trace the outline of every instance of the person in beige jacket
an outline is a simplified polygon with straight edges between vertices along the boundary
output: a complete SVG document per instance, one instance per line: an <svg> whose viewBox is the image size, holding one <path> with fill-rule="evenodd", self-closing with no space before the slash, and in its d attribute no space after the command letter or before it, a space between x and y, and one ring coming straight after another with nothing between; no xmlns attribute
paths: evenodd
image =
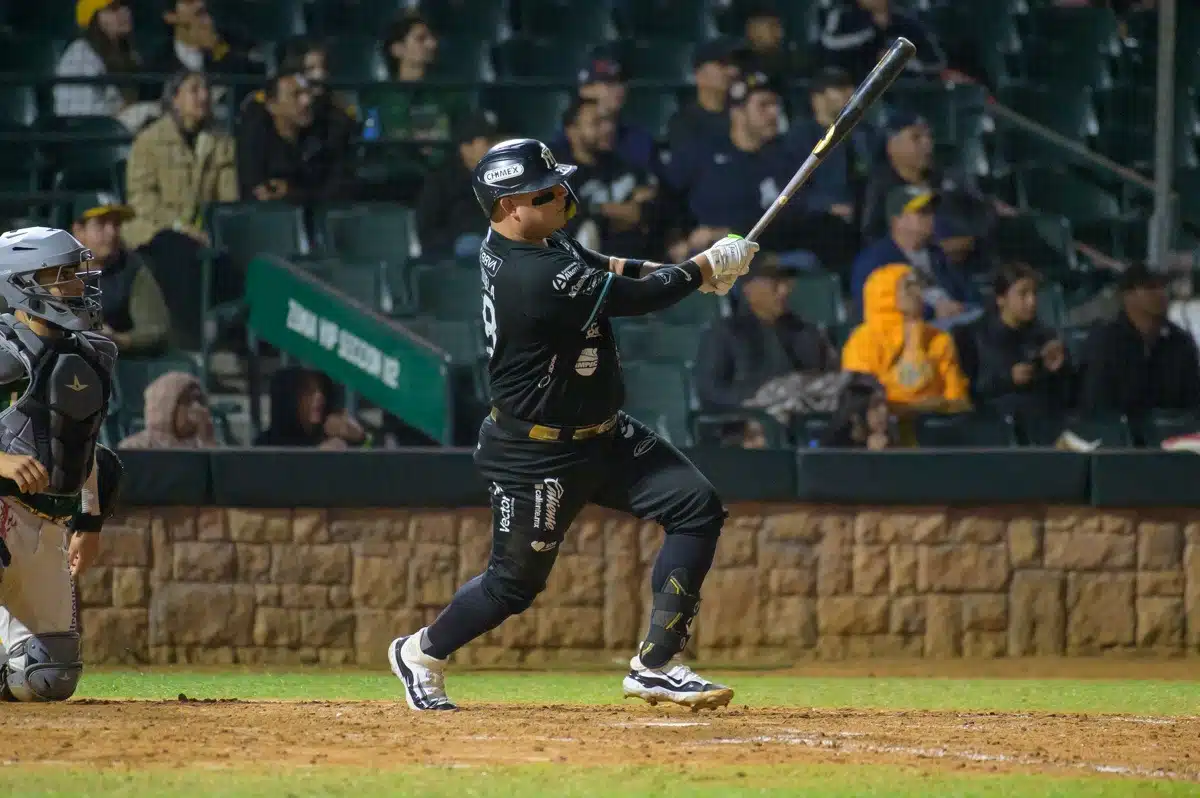
<svg viewBox="0 0 1200 798"><path fill-rule="evenodd" d="M154 266L155 275L163 289L177 329L185 343L199 334L200 319L199 296L200 256L209 241L203 226L204 210L209 203L237 201L238 197L234 139L212 125L212 108L208 80L204 73L182 70L168 83L164 96L165 113L135 138L127 161L126 184L127 201L135 215L124 227L124 239L128 247L141 250ZM228 294L228 268L218 260L213 289L218 297Z"/></svg>

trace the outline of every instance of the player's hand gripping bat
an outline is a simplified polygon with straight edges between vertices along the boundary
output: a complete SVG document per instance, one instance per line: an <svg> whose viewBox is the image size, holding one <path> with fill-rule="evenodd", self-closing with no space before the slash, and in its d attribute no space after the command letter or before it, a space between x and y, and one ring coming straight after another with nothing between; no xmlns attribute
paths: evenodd
<svg viewBox="0 0 1200 798"><path fill-rule="evenodd" d="M905 38L898 38L891 46L864 81L858 86L837 117L783 190L745 237L751 241L756 241L763 231L798 189L805 184L830 151L840 143L860 121L867 109L871 107L900 74L916 51L914 45Z"/></svg>

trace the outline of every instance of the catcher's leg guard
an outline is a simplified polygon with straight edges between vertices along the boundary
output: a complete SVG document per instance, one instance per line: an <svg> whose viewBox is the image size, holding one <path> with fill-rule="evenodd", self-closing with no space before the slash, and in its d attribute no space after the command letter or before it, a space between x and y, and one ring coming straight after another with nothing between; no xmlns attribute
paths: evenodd
<svg viewBox="0 0 1200 798"><path fill-rule="evenodd" d="M24 702L62 701L71 698L77 686L84 666L80 658L80 638L78 632L57 632L34 635L12 646L3 669L3 682L0 686L3 697Z"/></svg>

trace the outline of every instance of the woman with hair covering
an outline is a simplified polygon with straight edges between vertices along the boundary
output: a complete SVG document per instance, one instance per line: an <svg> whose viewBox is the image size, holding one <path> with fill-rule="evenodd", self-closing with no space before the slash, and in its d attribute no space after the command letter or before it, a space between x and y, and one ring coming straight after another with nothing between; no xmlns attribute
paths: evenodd
<svg viewBox="0 0 1200 798"><path fill-rule="evenodd" d="M208 401L198 379L187 372L174 371L163 374L147 386L144 396L145 428L120 442L118 449L131 449L213 448L219 445L215 439L212 417L208 407Z"/></svg>

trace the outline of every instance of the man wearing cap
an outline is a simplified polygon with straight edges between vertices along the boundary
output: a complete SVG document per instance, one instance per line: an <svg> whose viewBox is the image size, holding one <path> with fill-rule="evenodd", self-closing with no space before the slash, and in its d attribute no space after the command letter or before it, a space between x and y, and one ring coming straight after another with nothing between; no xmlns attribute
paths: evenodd
<svg viewBox="0 0 1200 798"><path fill-rule="evenodd" d="M146 72L174 74L183 69L201 72L210 75L264 75L264 64L253 55L251 43L243 37L229 35L229 31L219 30L206 0L162 0L162 20L170 29L171 35L147 60Z"/></svg>
<svg viewBox="0 0 1200 798"><path fill-rule="evenodd" d="M780 266L767 256L757 260L740 282L741 298L733 315L715 320L700 342L695 370L696 391L704 409L713 412L739 411L771 381L797 374L811 376L838 370L838 357L825 334L814 325L794 315L789 309L789 298L795 288L797 272Z"/></svg>
<svg viewBox="0 0 1200 798"><path fill-rule="evenodd" d="M115 343L123 357L147 356L160 353L167 348L170 329L169 313L161 290L151 271L138 253L125 248L121 241L121 228L123 223L133 218L134 211L114 196L96 193L77 196L72 209L72 233L83 246L91 250L100 288L103 326L98 330Z"/></svg>
<svg viewBox="0 0 1200 798"><path fill-rule="evenodd" d="M793 138L781 135L780 99L776 89L764 74L756 73L739 78L731 86L729 96L731 128L724 140L695 140L673 153L665 173L673 189L686 198L686 206L694 225L686 235L681 252L672 252L672 259L680 259L684 253L699 251L731 230L749 230L786 185L808 153L799 151ZM858 249L857 235L851 226L812 203L814 195L805 187L783 207L776 222L767 228L759 242L765 250L788 254L789 262L812 268L815 258L831 270L845 272ZM819 172L813 176L819 182L825 179Z"/></svg>
<svg viewBox="0 0 1200 798"><path fill-rule="evenodd" d="M1195 342L1187 332L1168 319L1169 300L1164 275L1150 271L1145 264L1134 264L1122 274L1119 282L1122 310L1118 318L1094 329L1088 337L1082 357L1083 374L1080 409L1091 414L1123 414L1135 419L1142 418L1155 409L1200 411L1200 363Z"/></svg>
<svg viewBox="0 0 1200 798"><path fill-rule="evenodd" d="M695 139L720 141L729 136L730 122L727 104L730 86L739 73L734 58L739 49L729 40L716 39L698 44L693 52L694 81L696 89L695 99L678 109L669 122L667 136L669 149L673 153L688 146Z"/></svg>
<svg viewBox="0 0 1200 798"><path fill-rule="evenodd" d="M911 266L921 282L927 317L949 324L969 321L978 316L975 293L964 273L951 266L941 248L934 240L934 230L937 195L927 188L913 185L901 185L893 188L886 199L886 211L889 221L889 234L864 249L855 260L851 275L853 301L861 314L864 286L871 273L881 267L893 264L906 264Z"/></svg>
<svg viewBox="0 0 1200 798"><path fill-rule="evenodd" d="M477 221L478 206L470 181L472 170L487 151L503 138L498 129L495 115L490 112L475 112L461 119L455 126L454 137L458 157L448 159L446 164L423 181L415 211L416 226L423 254L432 257L476 258L482 239Z"/></svg>
<svg viewBox="0 0 1200 798"><path fill-rule="evenodd" d="M588 66L581 71L577 97L596 103L600 113L612 119L615 127L613 149L623 161L643 170L651 171L658 167L658 148L652 133L641 126L621 120L621 114L626 98L625 78L622 66L615 59L599 57L592 60ZM564 126L550 145L554 153L563 153L568 151L567 133Z"/></svg>

